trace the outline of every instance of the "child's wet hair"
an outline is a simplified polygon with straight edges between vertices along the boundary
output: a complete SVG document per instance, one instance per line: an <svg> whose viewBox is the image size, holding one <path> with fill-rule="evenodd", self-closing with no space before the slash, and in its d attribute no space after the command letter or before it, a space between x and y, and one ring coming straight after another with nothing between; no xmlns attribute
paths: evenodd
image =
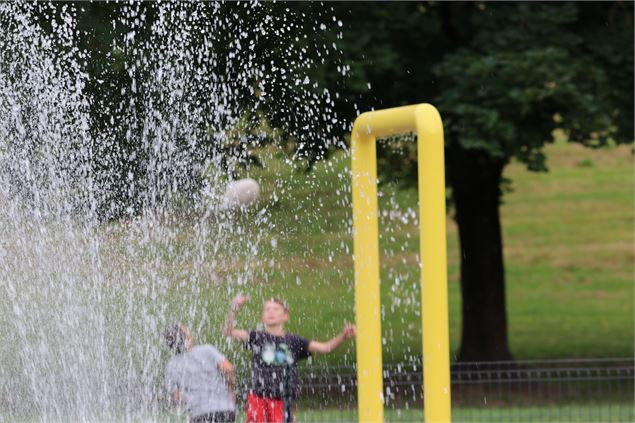
<svg viewBox="0 0 635 423"><path fill-rule="evenodd" d="M186 334L183 332L181 322L174 322L167 327L164 331L163 336L164 345L175 355L184 353L186 349L185 344Z"/></svg>
<svg viewBox="0 0 635 423"><path fill-rule="evenodd" d="M267 303L268 302L273 302L283 307L284 311L287 313L289 313L289 308L287 302L281 299L276 297L271 297L273 298L266 299L263 304L263 305Z"/></svg>

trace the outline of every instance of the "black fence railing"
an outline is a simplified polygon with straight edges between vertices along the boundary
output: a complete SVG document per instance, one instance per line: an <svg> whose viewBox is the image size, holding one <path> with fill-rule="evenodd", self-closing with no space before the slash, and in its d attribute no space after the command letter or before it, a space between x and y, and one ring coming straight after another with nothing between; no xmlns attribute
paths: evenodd
<svg viewBox="0 0 635 423"><path fill-rule="evenodd" d="M634 359L573 359L531 361L454 363L451 367L451 388L453 421L478 422L635 422L634 401ZM301 375L301 398L297 405L297 421L342 422L357 421L357 391L355 367L303 367ZM390 365L384 368L384 397L386 421L402 422L423 421L423 403L422 370L420 364Z"/></svg>
<svg viewBox="0 0 635 423"><path fill-rule="evenodd" d="M635 422L635 402L634 397L635 363L633 358L623 359L584 359L456 363L451 364L452 422ZM356 370L354 366L335 366L323 367L304 365L300 367L300 396L295 405L297 422L357 422L357 389ZM386 422L423 422L423 405L422 369L420 362L400 365L386 365L383 372L384 386L383 398ZM5 398L0 398L0 421L36 421L42 418L30 417L32 410L23 411ZM250 383L249 367L240 367L237 391L237 421L244 421L245 401ZM185 421L185 415L177 416L167 400L165 388L156 386L163 421ZM0 384L10 382L0 379ZM75 421L69 418L59 421Z"/></svg>

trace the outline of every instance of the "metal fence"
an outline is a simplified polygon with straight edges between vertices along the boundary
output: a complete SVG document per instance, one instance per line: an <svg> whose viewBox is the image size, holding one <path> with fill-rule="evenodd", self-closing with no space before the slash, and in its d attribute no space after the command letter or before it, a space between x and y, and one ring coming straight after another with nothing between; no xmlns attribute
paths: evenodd
<svg viewBox="0 0 635 423"><path fill-rule="evenodd" d="M453 422L635 422L634 403L634 359L563 360L456 363L451 365L452 401ZM301 369L301 398L297 405L297 421L342 422L357 421L356 402L356 376L354 367L329 367L319 368L308 366ZM384 385L385 419L389 422L423 421L423 402L422 371L420 363L401 365L392 365L384 367Z"/></svg>

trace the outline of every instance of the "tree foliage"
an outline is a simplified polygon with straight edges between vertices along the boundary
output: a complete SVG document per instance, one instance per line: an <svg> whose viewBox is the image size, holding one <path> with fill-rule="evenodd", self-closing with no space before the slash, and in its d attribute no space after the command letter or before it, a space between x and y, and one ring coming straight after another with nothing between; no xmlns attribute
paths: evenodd
<svg viewBox="0 0 635 423"><path fill-rule="evenodd" d="M604 66L587 46L583 29L588 23L578 22L580 5L569 3L554 4L534 3L489 5L473 13L472 26L478 29L468 36L470 41L445 57L433 69L442 88L436 98L436 103L443 112L449 141L469 150L483 150L495 157L520 159L532 170L545 170L544 144L553 140L553 130L564 129L569 140L592 146L603 146L611 139L631 140L632 136L624 137L627 128L621 128L615 125L625 121L623 114L629 110L621 110L616 103L609 75L612 71ZM626 50L618 56L630 56L632 70L632 55Z"/></svg>
<svg viewBox="0 0 635 423"><path fill-rule="evenodd" d="M148 180L150 158L158 146L151 146L161 128L170 128L163 138L171 138L175 144L173 150L187 150L193 142L176 128L197 119L201 122L195 134L198 151L183 155L196 160L186 165L192 170L181 178L167 176L182 194L193 194L199 188L207 161L212 161L231 177L240 166L248 166L258 162L249 149L268 143L277 143L310 164L326 156L331 147L342 143L335 137L343 130L333 108L330 92L317 82L334 44L325 42L326 29L335 25L327 9L309 3L293 7L284 3L210 2L114 3L56 3L41 5L40 25L50 32L60 10L70 9L77 19L77 49L84 56L83 67L89 76L86 90L91 100L92 131L94 135L96 156L94 165L97 174L108 174L110 195L102 202L102 216L109 218L139 212L145 206L144 193L154 182ZM184 169L167 166L162 172L176 174ZM153 197L166 190L156 189ZM174 85L169 88L163 86L166 81Z"/></svg>
<svg viewBox="0 0 635 423"><path fill-rule="evenodd" d="M548 163L543 147L554 140L554 129L564 130L570 141L599 148L610 142L633 142L633 3L497 3L419 2L410 3L361 4L357 3L337 4L338 13L344 16L344 36L340 45L354 76L349 85L336 84L361 111L424 102L432 103L438 108L444 121L446 146L446 169L460 238L463 327L459 360L507 359L511 357L507 340L504 262L499 210L504 182L502 170L513 158L522 161L530 170L546 171ZM378 145L381 177L398 180L402 184L416 184L416 147L402 142L396 150L383 142Z"/></svg>
<svg viewBox="0 0 635 423"><path fill-rule="evenodd" d="M359 111L430 101L439 108L444 119L448 144L456 143L467 149L479 149L498 157L519 158L533 170L546 170L542 146L553 140L552 133L555 128L566 130L569 139L592 147L605 145L607 141L630 142L633 137L633 82L632 3L479 3L397 2L389 5L346 3L336 8L336 14L344 17L344 37L339 43L347 64L352 69L350 81L327 81L329 86L338 87L348 101L340 104L344 113L352 118L349 104L355 102ZM416 172L408 172L413 181ZM398 174L404 176L404 169L399 169Z"/></svg>

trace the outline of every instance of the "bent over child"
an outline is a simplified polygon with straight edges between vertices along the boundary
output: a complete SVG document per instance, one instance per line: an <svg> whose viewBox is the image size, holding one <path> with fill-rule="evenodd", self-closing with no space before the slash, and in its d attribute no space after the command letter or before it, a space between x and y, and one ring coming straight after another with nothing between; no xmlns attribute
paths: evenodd
<svg viewBox="0 0 635 423"><path fill-rule="evenodd" d="M189 328L177 322L169 326L164 332L164 342L174 356L169 360L166 370L166 381L173 400L179 404L183 403L188 407L190 416L189 423L230 423L235 421L235 372L231 363L213 346L208 344L194 345L193 337Z"/></svg>

